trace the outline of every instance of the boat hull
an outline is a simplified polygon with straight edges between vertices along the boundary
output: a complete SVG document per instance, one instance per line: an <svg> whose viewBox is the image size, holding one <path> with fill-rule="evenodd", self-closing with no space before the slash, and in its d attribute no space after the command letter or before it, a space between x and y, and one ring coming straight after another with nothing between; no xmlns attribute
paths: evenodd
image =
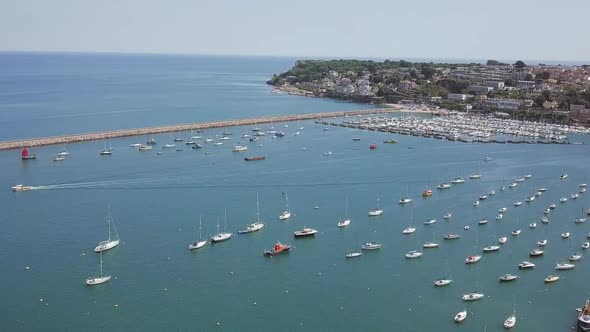
<svg viewBox="0 0 590 332"><path fill-rule="evenodd" d="M86 279L85 284L88 286L93 286L102 284L107 282L111 280L111 276L101 276L103 277L98 277L90 278Z"/></svg>
<svg viewBox="0 0 590 332"><path fill-rule="evenodd" d="M95 247L94 251L98 253L98 252L110 250L110 249L114 248L120 244L120 242L119 240L116 240L112 241L103 241L98 244L99 245Z"/></svg>
<svg viewBox="0 0 590 332"><path fill-rule="evenodd" d="M288 253L291 246L290 246L285 247L285 248L278 251L273 250L275 249L265 251L264 254L266 256L276 256L281 254Z"/></svg>

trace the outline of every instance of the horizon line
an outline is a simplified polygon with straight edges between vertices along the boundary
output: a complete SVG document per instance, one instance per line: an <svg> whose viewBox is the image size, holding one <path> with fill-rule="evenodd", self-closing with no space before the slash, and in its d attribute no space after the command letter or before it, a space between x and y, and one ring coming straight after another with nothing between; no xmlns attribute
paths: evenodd
<svg viewBox="0 0 590 332"><path fill-rule="evenodd" d="M0 54L5 54L9 53L16 54L55 54L100 55L161 56L187 56L234 57L269 58L285 58L307 60L322 60L326 59L337 60L341 59L350 60L383 60L398 61L408 59L409 62L418 62L413 60L418 60L427 63L441 61L452 61L452 63L481 63L481 61L493 60L510 64L513 60L515 62L519 60L532 65L537 65L544 62L549 62L553 65L558 64L572 65L576 62L576 65L590 65L590 60L579 60L527 59L510 60L498 58L478 58L420 57L407 57L359 56L346 56L304 55L286 55L252 54L235 54L213 53L202 53L180 52L176 53L154 52L136 52L114 51L86 51L64 50L6 50L0 49Z"/></svg>

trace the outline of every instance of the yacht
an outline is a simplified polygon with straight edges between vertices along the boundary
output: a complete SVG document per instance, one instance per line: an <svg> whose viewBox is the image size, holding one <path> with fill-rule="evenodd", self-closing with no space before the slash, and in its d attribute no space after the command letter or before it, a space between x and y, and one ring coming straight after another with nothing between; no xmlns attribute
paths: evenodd
<svg viewBox="0 0 590 332"><path fill-rule="evenodd" d="M482 160L487 162L493 160L493 159L494 158L487 156L483 158L484 159Z"/></svg>
<svg viewBox="0 0 590 332"><path fill-rule="evenodd" d="M450 219L452 218L452 214L450 212L445 214L444 214L443 218L446 220Z"/></svg>
<svg viewBox="0 0 590 332"><path fill-rule="evenodd" d="M142 145L140 146L139 146L138 150L141 151L151 150L153 149L152 145Z"/></svg>
<svg viewBox="0 0 590 332"><path fill-rule="evenodd" d="M505 329L509 329L515 326L516 322L516 317L514 312L512 315L511 315L505 320L503 325Z"/></svg>
<svg viewBox="0 0 590 332"><path fill-rule="evenodd" d="M374 242L365 242L367 243L363 243L361 247L364 250L376 250L381 248L382 246L382 244Z"/></svg>
<svg viewBox="0 0 590 332"><path fill-rule="evenodd" d="M576 194L572 194L570 197L570 199L577 199L579 197L578 193L574 193Z"/></svg>
<svg viewBox="0 0 590 332"><path fill-rule="evenodd" d="M569 176L565 173L564 173L560 175L560 179L563 180L567 178Z"/></svg>
<svg viewBox="0 0 590 332"><path fill-rule="evenodd" d="M483 293L471 292L473 293L464 294L461 298L465 301L475 301L484 298L484 294Z"/></svg>
<svg viewBox="0 0 590 332"><path fill-rule="evenodd" d="M60 155L56 156L53 160L54 162L57 161L63 161L67 158L64 156L58 156Z"/></svg>
<svg viewBox="0 0 590 332"><path fill-rule="evenodd" d="M247 150L249 148L245 147L247 146L235 145L232 150L234 152L242 152Z"/></svg>
<svg viewBox="0 0 590 332"><path fill-rule="evenodd" d="M479 206L480 202L478 201L474 201L473 204L473 206L477 206L475 207Z"/></svg>
<svg viewBox="0 0 590 332"><path fill-rule="evenodd" d="M518 236L521 232L521 231L522 230L518 229L513 231L510 233L514 236Z"/></svg>
<svg viewBox="0 0 590 332"><path fill-rule="evenodd" d="M544 214L549 214L550 213L550 209L548 208L547 207L544 211Z"/></svg>
<svg viewBox="0 0 590 332"><path fill-rule="evenodd" d="M453 179L450 182L453 184L460 184L465 182L465 180L459 177L457 177Z"/></svg>
<svg viewBox="0 0 590 332"><path fill-rule="evenodd" d="M555 282L559 280L559 276L551 275L550 275L544 279L545 284L546 283L550 283Z"/></svg>
<svg viewBox="0 0 590 332"><path fill-rule="evenodd" d="M517 184L518 183L514 182L510 184L509 183L509 188L513 188L517 186Z"/></svg>
<svg viewBox="0 0 590 332"><path fill-rule="evenodd" d="M507 210L507 208L505 207L503 207L499 209L498 212L501 213L505 213Z"/></svg>
<svg viewBox="0 0 590 332"><path fill-rule="evenodd" d="M408 259L413 259L418 258L422 256L422 252L420 252L416 250L412 250L405 254L405 257Z"/></svg>
<svg viewBox="0 0 590 332"><path fill-rule="evenodd" d="M303 230L295 231L294 233L294 237L307 237L314 236L318 231L312 228L304 227Z"/></svg>
<svg viewBox="0 0 590 332"><path fill-rule="evenodd" d="M581 259L582 258L582 254L578 253L574 254L573 254L568 257L568 260L571 261L577 261Z"/></svg>
<svg viewBox="0 0 590 332"><path fill-rule="evenodd" d="M504 191L505 190L505 186L501 186L499 189L500 191Z"/></svg>
<svg viewBox="0 0 590 332"><path fill-rule="evenodd" d="M514 206L517 207L522 205L522 201L516 201L515 203L514 201Z"/></svg>
<svg viewBox="0 0 590 332"><path fill-rule="evenodd" d="M529 254L529 256L533 257L537 257L543 255L544 253L544 251L539 248L532 250Z"/></svg>
<svg viewBox="0 0 590 332"><path fill-rule="evenodd" d="M549 209L551 209L552 210L556 208L556 204L553 203L549 205Z"/></svg>
<svg viewBox="0 0 590 332"><path fill-rule="evenodd" d="M435 223L436 223L437 220L435 219L430 219L424 222L425 225L431 225Z"/></svg>
<svg viewBox="0 0 590 332"><path fill-rule="evenodd" d="M460 235L455 233L449 233L451 234L446 234L444 237L444 239L448 240L459 239L460 237Z"/></svg>
<svg viewBox="0 0 590 332"><path fill-rule="evenodd" d="M499 214L496 216L496 220L498 220L498 221L503 219L503 214Z"/></svg>
<svg viewBox="0 0 590 332"><path fill-rule="evenodd" d="M545 239L541 240L536 243L541 247L546 246L548 241Z"/></svg>
<svg viewBox="0 0 590 332"><path fill-rule="evenodd" d="M584 242L581 246L582 249L586 249L590 248L590 242Z"/></svg>
<svg viewBox="0 0 590 332"><path fill-rule="evenodd" d="M530 174L528 174L524 176L525 179L529 179L533 176Z"/></svg>
<svg viewBox="0 0 590 332"><path fill-rule="evenodd" d="M452 186L450 184L446 183L442 183L438 185L437 188L440 189L448 189Z"/></svg>
<svg viewBox="0 0 590 332"><path fill-rule="evenodd" d="M285 193L283 193L285 198L285 209L279 216L279 220L286 220L290 218L291 216L291 212L288 197L289 196ZM258 197L257 199L257 206L258 204ZM350 224L350 219L349 222Z"/></svg>
<svg viewBox="0 0 590 332"><path fill-rule="evenodd" d="M530 223L529 225L530 226L528 227L532 229L537 227L537 224L535 223Z"/></svg>
<svg viewBox="0 0 590 332"><path fill-rule="evenodd" d="M483 225L488 223L487 219L483 218L485 219L482 219L479 221L478 222L479 225Z"/></svg>
<svg viewBox="0 0 590 332"><path fill-rule="evenodd" d="M469 230L470 228L470 226L466 225L465 227L464 225L464 230Z"/></svg>
<svg viewBox="0 0 590 332"><path fill-rule="evenodd" d="M353 258L358 257L362 255L362 252L353 251L353 252L346 253L345 257L348 258Z"/></svg>
<svg viewBox="0 0 590 332"><path fill-rule="evenodd" d="M523 182L525 179L523 177L517 179L513 182L518 182L516 183Z"/></svg>
<svg viewBox="0 0 590 332"><path fill-rule="evenodd" d="M238 234L245 234L255 232L260 230L264 227L264 223L257 221L257 222L247 225L245 229L238 231Z"/></svg>
<svg viewBox="0 0 590 332"><path fill-rule="evenodd" d="M368 214L370 216L378 216L382 214L384 210L377 208L374 209L370 210Z"/></svg>
<svg viewBox="0 0 590 332"><path fill-rule="evenodd" d="M576 218L574 222L577 223L583 223L588 219L584 217L579 217L577 218Z"/></svg>
<svg viewBox="0 0 590 332"><path fill-rule="evenodd" d="M493 189L489 191L488 195L491 196L495 195L496 191L495 193L495 189L494 191Z"/></svg>
<svg viewBox="0 0 590 332"><path fill-rule="evenodd" d="M542 192L538 191L537 192L536 191L534 195L537 197L541 196L542 194Z"/></svg>
<svg viewBox="0 0 590 332"><path fill-rule="evenodd" d="M427 197L431 197L433 193L432 190L428 189L427 189L423 191L422 196L426 198Z"/></svg>
<svg viewBox="0 0 590 332"><path fill-rule="evenodd" d="M265 256L274 256L278 255L282 253L288 252L291 247L290 245L286 245L279 242L277 242L272 249L268 250L267 249L264 253Z"/></svg>
<svg viewBox="0 0 590 332"><path fill-rule="evenodd" d="M527 261L522 261L518 266L519 269L531 269L535 267L535 264Z"/></svg>
<svg viewBox="0 0 590 332"><path fill-rule="evenodd" d="M486 195L480 195L479 198L479 200L484 200L488 198Z"/></svg>
<svg viewBox="0 0 590 332"><path fill-rule="evenodd" d="M163 148L174 148L177 146L174 144L169 144L171 143L163 145Z"/></svg>
<svg viewBox="0 0 590 332"><path fill-rule="evenodd" d="M579 186L581 188L587 187L587 184L585 183L580 183Z"/></svg>
<svg viewBox="0 0 590 332"><path fill-rule="evenodd" d="M468 256L465 260L466 265L467 264L471 264L476 263L479 261L480 261L481 257L480 255L470 255L472 256Z"/></svg>
<svg viewBox="0 0 590 332"><path fill-rule="evenodd" d="M452 281L453 280L444 278L442 279L436 280L434 281L434 285L437 287L441 287L446 286L452 283Z"/></svg>
<svg viewBox="0 0 590 332"><path fill-rule="evenodd" d="M590 300L586 300L584 307L581 310L578 316L577 327L577 332L583 332L590 331Z"/></svg>
<svg viewBox="0 0 590 332"><path fill-rule="evenodd" d="M423 248L436 248L440 245L438 243L432 242L426 242L423 246Z"/></svg>
<svg viewBox="0 0 590 332"><path fill-rule="evenodd" d="M406 204L411 202L412 200L412 199L408 197L404 197L399 200L399 204Z"/></svg>
<svg viewBox="0 0 590 332"><path fill-rule="evenodd" d="M467 316L467 312L468 311L464 310L459 312L455 315L454 320L455 322L459 323L465 320Z"/></svg>
<svg viewBox="0 0 590 332"><path fill-rule="evenodd" d="M88 278L84 281L87 286L93 286L105 283L111 280L111 276L109 275L103 275L103 266L102 255L102 251L100 251L100 275L96 277L92 277Z"/></svg>
<svg viewBox="0 0 590 332"><path fill-rule="evenodd" d="M547 188L543 187L541 187L536 191L543 192L547 191Z"/></svg>
<svg viewBox="0 0 590 332"><path fill-rule="evenodd" d="M407 227L407 228L403 230L403 234L408 235L413 233L417 230L416 229L415 227Z"/></svg>
<svg viewBox="0 0 590 332"><path fill-rule="evenodd" d="M569 233L571 232L565 232L561 234L561 236L564 240L565 239L569 238L571 234Z"/></svg>
<svg viewBox="0 0 590 332"><path fill-rule="evenodd" d="M562 263L557 263L555 267L556 270L569 270L574 268L575 266L575 265L571 263L564 262Z"/></svg>
<svg viewBox="0 0 590 332"><path fill-rule="evenodd" d="M507 241L507 237L503 236L505 237L502 237L497 241L501 244L505 244Z"/></svg>
<svg viewBox="0 0 590 332"><path fill-rule="evenodd" d="M112 218L110 210L110 205L108 205L107 224L108 222L108 240L100 241L93 251L97 252L97 253L109 250L119 245L120 241L119 236ZM111 227L114 231L114 238L110 237L112 236Z"/></svg>
<svg viewBox="0 0 590 332"><path fill-rule="evenodd" d="M579 193L585 193L586 192L586 188L579 188Z"/></svg>
<svg viewBox="0 0 590 332"><path fill-rule="evenodd" d="M535 200L535 196L534 195L532 196L527 197L525 201L528 203L529 203Z"/></svg>
<svg viewBox="0 0 590 332"><path fill-rule="evenodd" d="M491 246L487 246L483 248L483 252L495 252L499 250L500 248L500 246L496 245L489 245Z"/></svg>
<svg viewBox="0 0 590 332"><path fill-rule="evenodd" d="M513 275L509 273L507 274L505 274L499 277L499 280L502 282L506 282L513 281L517 279L518 279L518 277L517 275Z"/></svg>
<svg viewBox="0 0 590 332"><path fill-rule="evenodd" d="M471 179L479 179L481 178L481 174L477 173L475 174L473 174L468 177Z"/></svg>
<svg viewBox="0 0 590 332"><path fill-rule="evenodd" d="M342 227L340 228L346 227L350 225L351 221L350 219L345 219L343 220L338 222L338 227Z"/></svg>
<svg viewBox="0 0 590 332"><path fill-rule="evenodd" d="M211 242L214 243L221 242L230 239L232 235L232 233L224 232L216 234L211 238Z"/></svg>

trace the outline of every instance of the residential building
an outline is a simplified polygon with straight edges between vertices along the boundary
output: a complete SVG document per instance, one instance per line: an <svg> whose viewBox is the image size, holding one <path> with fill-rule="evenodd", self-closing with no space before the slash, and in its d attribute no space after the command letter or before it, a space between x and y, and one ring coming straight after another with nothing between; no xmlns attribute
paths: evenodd
<svg viewBox="0 0 590 332"><path fill-rule="evenodd" d="M505 85L506 84L502 81L486 81L485 84L489 87L491 87L496 90L503 90Z"/></svg>
<svg viewBox="0 0 590 332"><path fill-rule="evenodd" d="M516 86L519 89L524 90L528 92L532 92L535 87L535 83L534 81L530 81L520 80L521 81L517 81Z"/></svg>
<svg viewBox="0 0 590 332"><path fill-rule="evenodd" d="M448 100L455 101L464 101L467 99L467 95L465 94L461 94L449 93L448 96Z"/></svg>
<svg viewBox="0 0 590 332"><path fill-rule="evenodd" d="M494 98L487 98L482 101L482 105L484 108L491 109L489 108L504 110L515 110L519 108L523 103L523 101L514 99Z"/></svg>
<svg viewBox="0 0 590 332"><path fill-rule="evenodd" d="M486 94L494 89L492 87L475 85L471 85L467 87L467 92L475 94Z"/></svg>

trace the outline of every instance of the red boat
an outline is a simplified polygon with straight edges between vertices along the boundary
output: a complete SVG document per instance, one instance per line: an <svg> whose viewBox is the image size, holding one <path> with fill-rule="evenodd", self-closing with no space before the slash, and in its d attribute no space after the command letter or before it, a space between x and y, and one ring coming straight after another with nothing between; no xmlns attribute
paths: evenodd
<svg viewBox="0 0 590 332"><path fill-rule="evenodd" d="M289 250L291 247L290 245L286 245L279 242L277 242L274 247L273 249L265 251L264 254L266 256L273 256L278 255Z"/></svg>
<svg viewBox="0 0 590 332"><path fill-rule="evenodd" d="M33 154L29 154L28 150L25 148L24 148L21 153L21 159L24 160L34 159L37 157Z"/></svg>
<svg viewBox="0 0 590 332"><path fill-rule="evenodd" d="M254 156L250 157L245 157L244 160L246 161L250 161L265 160L265 157L263 156Z"/></svg>
<svg viewBox="0 0 590 332"><path fill-rule="evenodd" d="M370 147L371 150L375 150L377 147L377 145L375 144L371 144Z"/></svg>

